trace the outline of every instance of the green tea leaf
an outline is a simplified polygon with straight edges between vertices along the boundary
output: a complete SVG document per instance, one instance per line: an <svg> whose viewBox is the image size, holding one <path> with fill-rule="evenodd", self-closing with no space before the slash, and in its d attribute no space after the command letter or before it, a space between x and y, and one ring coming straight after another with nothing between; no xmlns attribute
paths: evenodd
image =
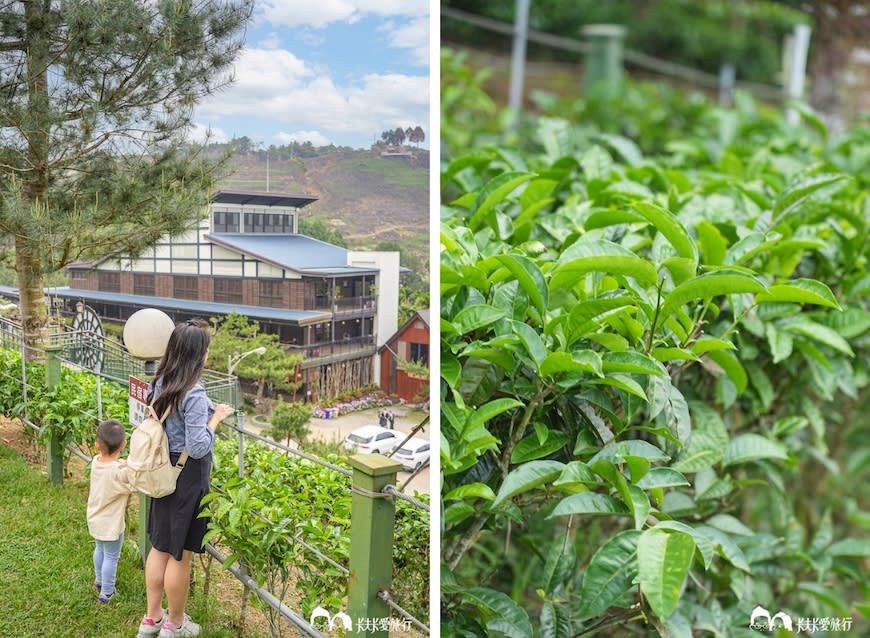
<svg viewBox="0 0 870 638"><path fill-rule="evenodd" d="M668 618L676 610L682 588L688 574L695 548L694 539L688 534L674 530L665 530L655 527L643 532L637 543L638 573L641 588L653 612L660 618Z"/></svg>
<svg viewBox="0 0 870 638"><path fill-rule="evenodd" d="M607 495L591 492L585 492L566 497L559 502L553 511L547 518L575 514L598 515L629 514L629 508L621 501Z"/></svg>
<svg viewBox="0 0 870 638"><path fill-rule="evenodd" d="M665 237L674 248L678 255L689 260L696 265L698 261L698 250L684 226L673 214L657 205L647 201L638 201L630 205L645 218Z"/></svg>
<svg viewBox="0 0 870 638"><path fill-rule="evenodd" d="M463 485L453 489L444 496L443 500L447 501L452 500L461 500L469 498L481 498L487 500L493 500L495 495L491 488L487 485L482 483L472 483Z"/></svg>
<svg viewBox="0 0 870 638"><path fill-rule="evenodd" d="M481 609L485 618L492 618L487 624L488 628L511 638L532 638L533 634L532 626L527 612L516 604L510 597L503 593L489 588L479 587L474 587L461 591L463 601Z"/></svg>
<svg viewBox="0 0 870 638"><path fill-rule="evenodd" d="M780 219L792 213L809 199L821 191L825 196L829 196L846 185L850 178L842 174L823 174L814 176L794 184L783 191L774 203L772 211L774 216L774 226L778 223Z"/></svg>
<svg viewBox="0 0 870 638"><path fill-rule="evenodd" d="M546 440L543 444L539 443L536 436L529 436L520 441L514 449L511 455L511 464L517 464L548 456L563 447L568 441L568 435L563 432L551 430Z"/></svg>
<svg viewBox="0 0 870 638"><path fill-rule="evenodd" d="M730 294L743 293L751 293L756 294L765 290L764 285L754 277L734 270L722 270L701 275L679 285L666 295L661 314L668 315L680 306L690 301L701 299L706 299Z"/></svg>
<svg viewBox="0 0 870 638"><path fill-rule="evenodd" d="M455 316L452 322L459 334L467 334L505 318L504 312L491 306L483 304L479 304L466 307Z"/></svg>
<svg viewBox="0 0 870 638"><path fill-rule="evenodd" d="M556 461L531 461L521 465L510 472L505 478L492 505L494 509L514 496L553 481L560 475L565 466L564 464Z"/></svg>
<svg viewBox="0 0 870 638"><path fill-rule="evenodd" d="M522 289L527 295L541 316L545 314L548 303L548 289L543 274L540 269L532 260L520 255L499 255L495 257L514 275Z"/></svg>
<svg viewBox="0 0 870 638"><path fill-rule="evenodd" d="M806 319L801 319L798 321L786 324L783 328L793 334L799 335L828 346L840 352L849 356L854 356L854 353L847 341L833 330L828 327Z"/></svg>
<svg viewBox="0 0 870 638"><path fill-rule="evenodd" d="M602 545L593 555L585 572L580 591L580 601L577 614L580 619L584 619L598 616L617 603L632 586L637 573L637 545L641 532L634 530L626 530L615 535Z"/></svg>
<svg viewBox="0 0 870 638"><path fill-rule="evenodd" d="M474 411L468 420L465 427L465 431L472 431L478 427L486 423L495 417L511 409L519 407L523 405L520 401L510 398L500 398L487 402Z"/></svg>
<svg viewBox="0 0 870 638"><path fill-rule="evenodd" d="M515 171L510 171L492 178L478 193L470 210L471 216L468 222L469 229L476 230L487 222L487 218L496 205L522 184L533 178L533 174Z"/></svg>
<svg viewBox="0 0 870 638"><path fill-rule="evenodd" d="M727 466L745 463L763 459L775 459L784 460L788 458L786 451L778 444L757 434L745 433L736 437L729 442L722 461L723 466Z"/></svg>
<svg viewBox="0 0 870 638"><path fill-rule="evenodd" d="M685 486L689 486L689 481L680 472L670 468L662 467L656 467L649 470L636 484L639 488L646 489Z"/></svg>
<svg viewBox="0 0 870 638"><path fill-rule="evenodd" d="M705 404L698 402L690 402L690 411L693 417L693 430L685 447L681 450L671 468L680 472L694 473L710 467L722 459L729 437L721 418L717 412Z"/></svg>
<svg viewBox="0 0 870 638"><path fill-rule="evenodd" d="M616 372L620 372L649 375L664 376L666 373L659 363L653 359L639 352L631 351L625 351L623 352L608 352L603 354L602 359L602 368L605 373Z"/></svg>
<svg viewBox="0 0 870 638"><path fill-rule="evenodd" d="M772 285L765 291L756 295L756 302L788 302L804 304L812 304L839 309L839 304L828 286L818 281L809 279L796 279L784 284Z"/></svg>
<svg viewBox="0 0 870 638"><path fill-rule="evenodd" d="M833 556L870 557L870 540L865 539L848 538L835 543L828 548L827 553Z"/></svg>
<svg viewBox="0 0 870 638"><path fill-rule="evenodd" d="M730 351L724 350L707 352L707 356L722 368L734 384L737 390L738 394L742 394L746 389L748 382L748 377L746 372L741 364L739 359Z"/></svg>

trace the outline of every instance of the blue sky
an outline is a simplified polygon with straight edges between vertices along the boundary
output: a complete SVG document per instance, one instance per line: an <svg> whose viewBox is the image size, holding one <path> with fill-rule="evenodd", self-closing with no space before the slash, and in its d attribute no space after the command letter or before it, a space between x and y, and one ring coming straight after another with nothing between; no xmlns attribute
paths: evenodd
<svg viewBox="0 0 870 638"><path fill-rule="evenodd" d="M426 148L429 144L429 0L256 0L255 14L245 36L246 45L235 64L235 83L196 107L194 138L202 140L206 130L211 129L211 140L223 142L244 136L265 146L310 141L316 146L334 144L367 149L383 130L421 126L426 134Z"/></svg>

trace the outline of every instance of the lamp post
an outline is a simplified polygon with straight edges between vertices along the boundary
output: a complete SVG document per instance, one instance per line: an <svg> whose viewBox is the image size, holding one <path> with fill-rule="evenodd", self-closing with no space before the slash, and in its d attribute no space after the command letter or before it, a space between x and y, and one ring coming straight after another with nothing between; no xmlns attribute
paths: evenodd
<svg viewBox="0 0 870 638"><path fill-rule="evenodd" d="M266 351L266 347L259 347L241 354L228 355L228 375L232 375L237 364L246 357L253 354L263 355Z"/></svg>
<svg viewBox="0 0 870 638"><path fill-rule="evenodd" d="M123 329L124 344L132 356L145 361L145 375L152 375L156 372L157 362L164 354L171 335L175 328L175 324L167 314L155 308L145 308L134 313L126 322ZM129 419L132 424L138 426L145 414L145 403L144 390L147 383L142 379L137 379L130 374L129 383ZM141 558L144 564L151 547L147 533L150 504L150 497L140 493L139 498L139 546Z"/></svg>

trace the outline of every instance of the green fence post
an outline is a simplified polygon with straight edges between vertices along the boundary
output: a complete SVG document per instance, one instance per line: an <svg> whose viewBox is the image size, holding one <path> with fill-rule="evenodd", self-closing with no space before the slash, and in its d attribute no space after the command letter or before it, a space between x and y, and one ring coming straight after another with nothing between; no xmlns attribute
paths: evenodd
<svg viewBox="0 0 870 638"><path fill-rule="evenodd" d="M56 432L52 427L49 432L49 439L47 445L47 472L50 482L59 485L63 483L63 448ZM45 370L46 376L46 387L50 390L61 383L61 362L59 356L62 346L51 345L46 348Z"/></svg>
<svg viewBox="0 0 870 638"><path fill-rule="evenodd" d="M589 46L589 50L584 59L584 92L588 94L599 91L607 95L617 94L620 89L622 81L622 60L623 40L625 33L625 28L619 25L605 24L591 24L583 27L582 34Z"/></svg>
<svg viewBox="0 0 870 638"><path fill-rule="evenodd" d="M349 561L348 614L355 625L348 635L384 638L388 636L388 620L390 616L390 607L378 597L378 592L390 590L392 580L392 556L395 510L393 499L380 492L384 486L395 483L400 464L393 460L378 454L360 454L349 457L349 461L353 469L353 487L351 521L351 536Z"/></svg>

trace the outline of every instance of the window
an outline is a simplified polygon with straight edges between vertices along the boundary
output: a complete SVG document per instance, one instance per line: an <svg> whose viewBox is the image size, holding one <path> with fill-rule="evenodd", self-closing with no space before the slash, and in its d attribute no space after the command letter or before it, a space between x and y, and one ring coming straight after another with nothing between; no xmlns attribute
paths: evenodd
<svg viewBox="0 0 870 638"><path fill-rule="evenodd" d="M294 215L284 215L283 218L283 233L294 233Z"/></svg>
<svg viewBox="0 0 870 638"><path fill-rule="evenodd" d="M154 296L155 292L155 282L154 275L148 274L134 274L134 294L139 295Z"/></svg>
<svg viewBox="0 0 870 638"><path fill-rule="evenodd" d="M272 213L265 215L266 221L265 232L272 233L278 233L282 232L282 215Z"/></svg>
<svg viewBox="0 0 870 638"><path fill-rule="evenodd" d="M116 272L100 271L98 274L98 290L109 292L120 292L120 272Z"/></svg>
<svg viewBox="0 0 870 638"><path fill-rule="evenodd" d="M242 279L220 278L214 278L214 302L218 303L241 304L243 303L242 283Z"/></svg>
<svg viewBox="0 0 870 638"><path fill-rule="evenodd" d="M70 271L72 280L86 280L88 277L88 272L85 270L80 270L76 269Z"/></svg>
<svg viewBox="0 0 870 638"><path fill-rule="evenodd" d="M198 299L198 278L193 276L175 276L173 282L173 295L175 299Z"/></svg>
<svg viewBox="0 0 870 638"><path fill-rule="evenodd" d="M277 280L259 280L259 306L283 307L283 298L281 288L281 281Z"/></svg>
<svg viewBox="0 0 870 638"><path fill-rule="evenodd" d="M424 365L428 365L429 359L429 344L424 344L410 343L410 360Z"/></svg>
<svg viewBox="0 0 870 638"><path fill-rule="evenodd" d="M214 212L214 232L239 232L239 223L240 213L236 212Z"/></svg>

